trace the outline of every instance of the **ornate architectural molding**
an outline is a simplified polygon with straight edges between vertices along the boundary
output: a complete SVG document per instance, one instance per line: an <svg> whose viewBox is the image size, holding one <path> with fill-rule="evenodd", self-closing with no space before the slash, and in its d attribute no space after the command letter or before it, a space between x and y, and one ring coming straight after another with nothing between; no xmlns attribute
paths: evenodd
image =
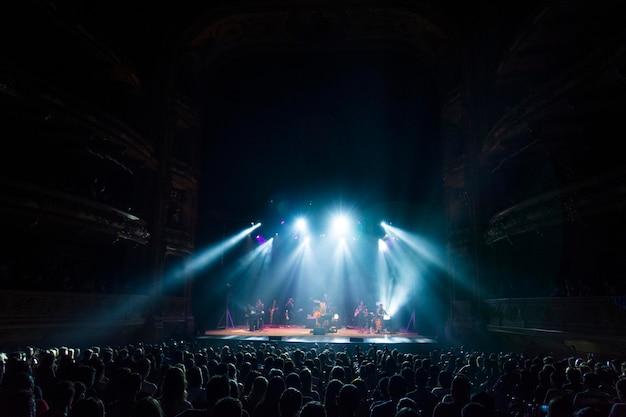
<svg viewBox="0 0 626 417"><path fill-rule="evenodd" d="M493 244L499 240L508 238L515 235L566 223L576 223L584 225L588 217L600 215L602 211L611 212L623 210L626 206L626 190L623 186L626 175L626 167L611 172L578 182L569 186L533 197L493 216L489 221L487 229L484 236L486 244Z"/></svg>
<svg viewBox="0 0 626 417"><path fill-rule="evenodd" d="M122 239L141 244L148 243L150 236L147 227L147 222L132 214L92 200L37 186L0 178L0 206L4 212L13 212L13 216L35 218L39 223L62 224L72 224L85 230L94 231L109 236L113 239Z"/></svg>

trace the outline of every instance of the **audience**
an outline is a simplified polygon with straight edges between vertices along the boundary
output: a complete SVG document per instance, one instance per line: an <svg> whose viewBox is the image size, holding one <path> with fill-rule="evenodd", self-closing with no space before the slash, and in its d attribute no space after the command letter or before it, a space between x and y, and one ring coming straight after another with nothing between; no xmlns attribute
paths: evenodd
<svg viewBox="0 0 626 417"><path fill-rule="evenodd" d="M604 361L580 357L557 358L550 355L529 357L521 353L503 353L468 351L462 347L436 348L426 354L372 345L366 350L356 349L356 345L335 350L333 345L303 344L282 346L264 342L202 347L197 340L189 343L110 347L26 349L26 353L0 353L0 416L17 417L276 417L543 417L626 417L626 362L620 358Z"/></svg>

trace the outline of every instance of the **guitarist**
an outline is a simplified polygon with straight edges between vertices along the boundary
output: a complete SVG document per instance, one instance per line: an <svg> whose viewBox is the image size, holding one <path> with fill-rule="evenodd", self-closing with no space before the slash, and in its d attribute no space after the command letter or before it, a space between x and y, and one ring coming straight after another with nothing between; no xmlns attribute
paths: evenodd
<svg viewBox="0 0 626 417"><path fill-rule="evenodd" d="M274 313L277 309L277 302L275 298L273 301L273 303L269 311L270 313L270 318L269 322L270 326L273 325L273 319Z"/></svg>

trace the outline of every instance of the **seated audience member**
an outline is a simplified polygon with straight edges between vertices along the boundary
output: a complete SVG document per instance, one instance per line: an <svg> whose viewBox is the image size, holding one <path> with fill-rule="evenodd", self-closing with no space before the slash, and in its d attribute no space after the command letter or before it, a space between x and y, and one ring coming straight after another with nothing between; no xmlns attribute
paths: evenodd
<svg viewBox="0 0 626 417"><path fill-rule="evenodd" d="M431 391L437 398L438 402L442 400L444 396L450 393L450 389L453 376L451 372L445 370L441 370L438 375L437 380L437 386L433 387Z"/></svg>
<svg viewBox="0 0 626 417"><path fill-rule="evenodd" d="M450 395L453 401L448 402L439 402L434 408L432 416L435 417L460 417L462 409L466 404L470 402L471 394L471 382L465 376L458 375L453 378L451 386L451 391Z"/></svg>
<svg viewBox="0 0 626 417"><path fill-rule="evenodd" d="M606 414L602 412L598 409L593 407L584 407L579 410L578 410L574 413L574 417L606 417Z"/></svg>
<svg viewBox="0 0 626 417"><path fill-rule="evenodd" d="M62 380L54 384L45 394L49 409L46 413L42 414L42 417L48 417L67 416L70 410L73 400L75 391L73 382Z"/></svg>
<svg viewBox="0 0 626 417"><path fill-rule="evenodd" d="M585 385L586 389L578 393L574 396L573 405L575 412L585 407L593 407L602 411L606 409L608 413L612 403L612 399L609 394L603 391L599 388L599 380L598 375L592 372L586 372L583 377L583 384Z"/></svg>
<svg viewBox="0 0 626 417"><path fill-rule="evenodd" d="M173 366L168 369L163 380L161 394L158 399L166 417L173 417L181 413L186 410L193 408L193 405L186 399L187 393L186 391L187 383L184 370L177 366Z"/></svg>
<svg viewBox="0 0 626 417"><path fill-rule="evenodd" d="M193 408L201 409L206 407L206 396L201 368L197 366L193 366L188 368L186 376L187 376L188 385L187 390L187 399L193 406Z"/></svg>
<svg viewBox="0 0 626 417"><path fill-rule="evenodd" d="M393 417L422 417L422 415L416 410L411 407L403 407L397 411L394 415Z"/></svg>
<svg viewBox="0 0 626 417"><path fill-rule="evenodd" d="M318 401L310 401L302 406L300 412L299 417L326 417L326 411L323 405Z"/></svg>
<svg viewBox="0 0 626 417"><path fill-rule="evenodd" d="M143 397L138 400L129 417L164 417L163 411L158 400L155 398L147 396L149 397Z"/></svg>
<svg viewBox="0 0 626 417"><path fill-rule="evenodd" d="M481 404L477 402L471 402L470 402L463 406L461 410L461 417L484 417L488 416L488 411L486 407Z"/></svg>
<svg viewBox="0 0 626 417"><path fill-rule="evenodd" d="M297 388L293 387L287 387L282 393L279 400L279 408L281 417L296 417L302 405L302 394Z"/></svg>
<svg viewBox="0 0 626 417"><path fill-rule="evenodd" d="M218 400L213 410L213 415L217 417L243 417L243 407L241 402L239 399L231 397L225 397Z"/></svg>
<svg viewBox="0 0 626 417"><path fill-rule="evenodd" d="M616 387L617 397L617 402L613 404L608 417L626 417L626 377L622 377L617 380L615 387Z"/></svg>
<svg viewBox="0 0 626 417"><path fill-rule="evenodd" d="M209 417L218 416L215 411L215 408L218 402L222 399L230 396L231 386L231 380L224 374L219 374L211 376L205 388L206 398L206 409L188 409L177 415L176 417ZM249 415L245 410L242 411L242 415L247 417ZM222 406L227 408L227 405Z"/></svg>
<svg viewBox="0 0 626 417"><path fill-rule="evenodd" d="M412 408L416 410L417 411L419 411L417 404L415 401L408 397L404 397L399 400L397 404L396 409L398 411L403 408Z"/></svg>
<svg viewBox="0 0 626 417"><path fill-rule="evenodd" d="M34 393L30 390L17 390L19 391L8 392L3 398L3 403L0 403L0 415L14 417L35 417L35 412L36 406Z"/></svg>
<svg viewBox="0 0 626 417"><path fill-rule="evenodd" d="M406 396L416 402L416 409L421 410L424 415L430 416L435 406L438 402L437 396L431 392L432 390L427 387L427 384L429 376L427 371L422 367L414 371L414 377L415 389L407 393Z"/></svg>
<svg viewBox="0 0 626 417"><path fill-rule="evenodd" d="M574 410L571 399L567 397L556 397L549 401L548 408L546 417L573 417Z"/></svg>
<svg viewBox="0 0 626 417"><path fill-rule="evenodd" d="M105 417L105 408L103 402L99 399L92 397L84 398L74 403L68 417Z"/></svg>
<svg viewBox="0 0 626 417"><path fill-rule="evenodd" d="M146 357L144 357L136 361L135 368L142 378L140 394L144 394L148 396L156 397L157 391L157 385L154 383L148 380L151 372L152 366L152 361Z"/></svg>
<svg viewBox="0 0 626 417"><path fill-rule="evenodd" d="M386 401L374 406L371 410L370 417L379 417L393 415L397 409L397 404L401 399L407 395L407 387L405 378L398 374L394 374L389 378L389 382L387 388L389 399Z"/></svg>

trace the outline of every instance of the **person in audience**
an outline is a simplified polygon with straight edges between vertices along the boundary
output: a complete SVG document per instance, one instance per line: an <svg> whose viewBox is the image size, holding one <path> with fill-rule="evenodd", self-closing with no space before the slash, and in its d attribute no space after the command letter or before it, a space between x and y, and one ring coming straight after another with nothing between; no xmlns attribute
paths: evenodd
<svg viewBox="0 0 626 417"><path fill-rule="evenodd" d="M437 385L431 389L431 393L437 398L437 402L441 401L445 395L449 394L450 390L451 384L453 377L452 373L446 370L441 370L438 375L437 380Z"/></svg>
<svg viewBox="0 0 626 417"><path fill-rule="evenodd" d="M336 400L340 390L343 386L343 382L337 379L331 379L328 383L325 390L324 396L324 400L323 404L326 411L327 417L338 417L339 413L338 406Z"/></svg>
<svg viewBox="0 0 626 417"><path fill-rule="evenodd" d="M485 417L488 415L488 411L485 406L480 403L476 402L471 402L470 402L463 406L461 410L461 417Z"/></svg>
<svg viewBox="0 0 626 417"><path fill-rule="evenodd" d="M599 378L597 374L593 372L588 372L583 375L583 384L585 385L586 389L578 393L574 396L573 403L574 410L577 411L585 407L593 407L603 411L604 409L608 413L613 401L610 395L603 391L599 387Z"/></svg>
<svg viewBox="0 0 626 417"><path fill-rule="evenodd" d="M582 375L580 370L574 363L566 368L565 376L567 381L563 385L563 389L570 391L574 395L584 390L585 387L582 381Z"/></svg>
<svg viewBox="0 0 626 417"><path fill-rule="evenodd" d="M18 390L7 394L4 398L4 404L0 404L0 411L2 412L0 415L10 417L36 417L36 410L35 397L32 391L28 390Z"/></svg>
<svg viewBox="0 0 626 417"><path fill-rule="evenodd" d="M202 372L200 367L194 365L187 369L187 373L188 389L187 399L193 406L193 408L201 409L206 407L206 396Z"/></svg>
<svg viewBox="0 0 626 417"><path fill-rule="evenodd" d="M249 413L247 414L253 415L254 410L256 406L264 397L267 390L268 384L268 380L263 376L259 373L256 373L257 376L255 377L248 395L244 395L243 401L243 405L244 409Z"/></svg>
<svg viewBox="0 0 626 417"><path fill-rule="evenodd" d="M141 383L140 394L145 394L146 396L150 396L155 397L157 394L157 385L148 379L150 375L152 368L152 362L149 358L144 356L138 360L135 365L135 370L138 372L142 379Z"/></svg>
<svg viewBox="0 0 626 417"><path fill-rule="evenodd" d="M451 386L451 401L444 401L440 402L434 407L432 415L434 417L461 417L463 407L470 402L471 396L471 382L465 377L461 375L457 375L453 379Z"/></svg>
<svg viewBox="0 0 626 417"><path fill-rule="evenodd" d="M184 370L177 366L169 368L164 378L161 393L158 399L162 408L164 413L164 417L174 417L188 409L192 409L193 405L187 400L187 383Z"/></svg>
<svg viewBox="0 0 626 417"><path fill-rule="evenodd" d="M383 417L391 415L394 415L397 409L397 404L401 398L405 397L407 393L406 380L400 374L394 374L389 378L389 382L387 388L389 399L371 408L370 417Z"/></svg>
<svg viewBox="0 0 626 417"><path fill-rule="evenodd" d="M626 377L620 377L617 381L615 386L617 395L617 400L612 406L608 417L626 417Z"/></svg>
<svg viewBox="0 0 626 417"><path fill-rule="evenodd" d="M210 417L217 416L215 409L216 405L221 399L229 397L231 392L231 380L224 374L214 374L209 380L205 387L206 401L206 409L201 409L191 408L185 410L175 417ZM245 410L241 413L247 417L249 414Z"/></svg>
<svg viewBox="0 0 626 417"><path fill-rule="evenodd" d="M422 415L416 410L411 407L403 407L396 412L393 417L422 417Z"/></svg>
<svg viewBox="0 0 626 417"><path fill-rule="evenodd" d="M299 374L302 388L303 402L309 401L309 397L313 401L320 402L321 398L319 392L313 388L313 377L311 369L305 364L303 364L304 367L300 370Z"/></svg>
<svg viewBox="0 0 626 417"><path fill-rule="evenodd" d="M103 403L100 399L92 397L87 397L89 398L84 398L74 403L72 407L68 417L105 417L105 408Z"/></svg>
<svg viewBox="0 0 626 417"><path fill-rule="evenodd" d="M286 387L280 396L279 403L280 417L296 417L302 405L302 394L297 388L293 387Z"/></svg>
<svg viewBox="0 0 626 417"><path fill-rule="evenodd" d="M397 412L404 408L411 408L417 411L420 411L416 402L410 398L408 397L402 397L398 402L396 408L396 414L398 413ZM422 414L426 414L425 412L421 411Z"/></svg>
<svg viewBox="0 0 626 417"><path fill-rule="evenodd" d="M119 380L115 380L119 383L118 392L115 400L105 405L106 413L107 417L125 417L131 413L136 404L138 395L140 391L142 378L137 372L133 372L129 369L131 368L121 367L125 371Z"/></svg>
<svg viewBox="0 0 626 417"><path fill-rule="evenodd" d="M286 387L283 377L278 375L276 375L269 378L267 390L264 398L256 406L252 417L272 417L280 415L280 399L282 394Z"/></svg>
<svg viewBox="0 0 626 417"><path fill-rule="evenodd" d="M302 406L301 411L300 409L299 417L327 417L325 409L321 402L317 401L310 401Z"/></svg>
<svg viewBox="0 0 626 417"><path fill-rule="evenodd" d="M361 393L355 385L351 384L344 384L340 390L336 400L337 403L338 417L358 417L361 410Z"/></svg>
<svg viewBox="0 0 626 417"><path fill-rule="evenodd" d="M491 390L491 392L496 401L496 407L504 410L509 406L511 399L518 396L518 390L521 382L518 363L517 359L511 358L507 358L503 365L503 373L499 376Z"/></svg>
<svg viewBox="0 0 626 417"><path fill-rule="evenodd" d="M416 402L418 410L422 410L422 414L430 416L435 406L439 400L436 395L431 392L432 390L427 387L427 383L429 376L427 371L422 367L415 370L414 377L415 389L407 393L406 396Z"/></svg>
<svg viewBox="0 0 626 417"><path fill-rule="evenodd" d="M73 382L65 380L60 380L50 387L50 388L45 394L45 398L48 404L49 410L41 415L43 417L67 417L69 413L74 396L75 391Z"/></svg>
<svg viewBox="0 0 626 417"><path fill-rule="evenodd" d="M230 397L223 397L217 401L213 410L214 416L219 417L243 417L243 407L241 402L238 398Z"/></svg>
<svg viewBox="0 0 626 417"><path fill-rule="evenodd" d="M158 400L156 398L149 396L145 397L145 396L138 400L133 409L129 417L164 417L163 411Z"/></svg>

